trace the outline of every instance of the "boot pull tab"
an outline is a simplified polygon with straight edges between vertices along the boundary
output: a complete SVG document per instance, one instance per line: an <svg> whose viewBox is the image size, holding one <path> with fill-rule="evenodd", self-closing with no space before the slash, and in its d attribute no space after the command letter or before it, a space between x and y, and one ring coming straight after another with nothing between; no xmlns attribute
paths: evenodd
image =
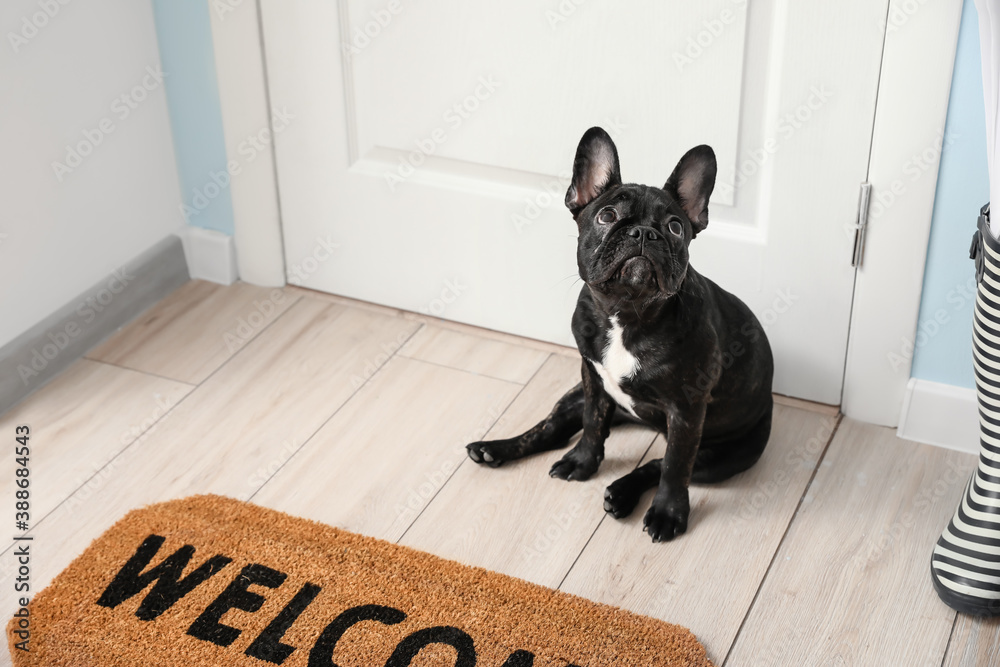
<svg viewBox="0 0 1000 667"><path fill-rule="evenodd" d="M989 202L981 208L980 214L977 220L977 231L973 234L972 243L970 249L970 259L974 260L975 264L977 284L981 282L985 271L984 243L983 234L988 232L990 221L990 204Z"/></svg>

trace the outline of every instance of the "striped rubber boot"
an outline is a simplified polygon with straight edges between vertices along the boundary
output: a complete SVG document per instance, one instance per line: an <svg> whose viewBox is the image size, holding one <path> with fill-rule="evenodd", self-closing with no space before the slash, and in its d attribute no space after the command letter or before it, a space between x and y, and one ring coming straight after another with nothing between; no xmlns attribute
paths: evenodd
<svg viewBox="0 0 1000 667"><path fill-rule="evenodd" d="M980 616L1000 616L1000 241L993 238L989 229L989 203L982 209L971 253L976 262L978 287L973 330L974 362L981 430L979 462L956 513L936 544L931 559L931 573L935 590L946 604L960 612Z"/></svg>

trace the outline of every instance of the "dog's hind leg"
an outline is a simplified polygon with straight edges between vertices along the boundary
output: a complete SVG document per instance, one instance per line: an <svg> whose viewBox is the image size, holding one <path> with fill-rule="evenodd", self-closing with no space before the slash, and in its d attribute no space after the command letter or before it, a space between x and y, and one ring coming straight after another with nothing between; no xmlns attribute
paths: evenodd
<svg viewBox="0 0 1000 667"><path fill-rule="evenodd" d="M773 404L766 414L744 435L734 440L709 446L702 445L697 454L691 479L695 483L711 483L720 482L748 469L756 463L762 454L770 436L773 408Z"/></svg>
<svg viewBox="0 0 1000 667"><path fill-rule="evenodd" d="M737 440L725 443L721 446L700 448L696 457L691 481L697 483L709 483L720 482L748 469L760 458L769 438L773 411L769 410L750 431ZM607 487L605 493L604 510L616 518L623 518L632 512L644 492L658 485L662 459L656 459L649 462L620 478Z"/></svg>
<svg viewBox="0 0 1000 667"><path fill-rule="evenodd" d="M643 493L648 490L657 486L660 480L662 459L655 459L641 466L610 484L606 489L604 497L604 510L618 519L628 516L634 509Z"/></svg>
<svg viewBox="0 0 1000 667"><path fill-rule="evenodd" d="M518 459L533 454L561 448L566 446L571 438L583 428L584 392L582 383L576 386L560 398L549 415L528 431L514 438L498 440L474 442L466 446L468 454L473 461L495 467L506 461Z"/></svg>

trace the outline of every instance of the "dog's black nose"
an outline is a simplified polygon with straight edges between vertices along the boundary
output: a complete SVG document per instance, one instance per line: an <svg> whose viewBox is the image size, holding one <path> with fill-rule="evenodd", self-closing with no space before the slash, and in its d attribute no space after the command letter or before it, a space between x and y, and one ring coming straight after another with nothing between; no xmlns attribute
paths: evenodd
<svg viewBox="0 0 1000 667"><path fill-rule="evenodd" d="M637 239L642 239L644 236L646 240L653 241L660 239L660 235L656 230L651 227L645 226L637 226L628 230L627 234L631 237Z"/></svg>

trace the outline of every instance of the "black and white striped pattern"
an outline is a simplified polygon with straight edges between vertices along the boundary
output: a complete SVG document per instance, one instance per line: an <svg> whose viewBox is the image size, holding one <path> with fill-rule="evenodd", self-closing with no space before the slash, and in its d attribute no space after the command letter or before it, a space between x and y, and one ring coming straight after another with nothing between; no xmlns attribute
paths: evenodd
<svg viewBox="0 0 1000 667"><path fill-rule="evenodd" d="M989 230L987 210L984 206L984 215L980 217L979 232L977 267L982 274L979 282L974 319L974 361L981 429L980 452L978 467L953 518L939 539L932 555L931 568L934 586L943 601L960 612L979 615L1000 615L1000 241L993 238Z"/></svg>

